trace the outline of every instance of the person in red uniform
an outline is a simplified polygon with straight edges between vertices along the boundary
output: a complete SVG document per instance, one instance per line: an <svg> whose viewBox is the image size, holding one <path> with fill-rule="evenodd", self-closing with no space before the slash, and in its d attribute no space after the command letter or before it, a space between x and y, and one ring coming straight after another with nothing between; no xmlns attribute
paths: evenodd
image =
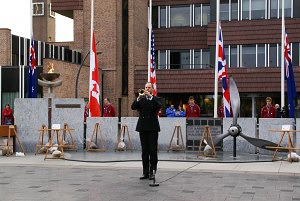
<svg viewBox="0 0 300 201"><path fill-rule="evenodd" d="M224 104L222 103L220 107L218 109L218 117L220 118L224 118Z"/></svg>
<svg viewBox="0 0 300 201"><path fill-rule="evenodd" d="M195 97L191 96L189 98L189 104L186 109L186 117L189 118L196 117L200 117L200 108L196 103L195 105L194 98Z"/></svg>
<svg viewBox="0 0 300 201"><path fill-rule="evenodd" d="M261 118L275 118L276 116L276 110L274 106L272 106L272 99L271 97L267 97L266 100L266 104L261 110Z"/></svg>
<svg viewBox="0 0 300 201"><path fill-rule="evenodd" d="M104 100L103 113L103 117L114 117L116 116L116 112L114 106L110 103L110 99L109 98L105 98Z"/></svg>
<svg viewBox="0 0 300 201"><path fill-rule="evenodd" d="M2 122L1 120L2 125L13 125L14 123L14 118L12 109L11 109L9 104L6 104L4 110L2 112Z"/></svg>

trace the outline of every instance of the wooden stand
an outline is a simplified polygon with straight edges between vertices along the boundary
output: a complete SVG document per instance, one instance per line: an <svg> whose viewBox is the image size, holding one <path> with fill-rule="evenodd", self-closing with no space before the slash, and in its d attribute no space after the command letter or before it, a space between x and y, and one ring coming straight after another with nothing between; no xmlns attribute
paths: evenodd
<svg viewBox="0 0 300 201"><path fill-rule="evenodd" d="M69 150L76 150L77 152L77 148L74 142L74 140L72 136L71 130L75 131L73 130L75 129L71 129L66 122L65 124L64 122L64 126L62 139L62 143L64 146L64 148L67 148ZM69 139L71 140L71 144L69 144L68 137L69 134ZM67 142L67 144L64 144L64 142Z"/></svg>
<svg viewBox="0 0 300 201"><path fill-rule="evenodd" d="M181 127L180 125L176 125L173 132L169 145L167 152L171 151L169 150L176 151L185 151L185 148L182 135ZM177 144L172 146L172 144L174 137L175 133L177 133L176 143ZM181 141L181 145L180 142L180 140ZM180 139L181 137L181 140Z"/></svg>
<svg viewBox="0 0 300 201"><path fill-rule="evenodd" d="M202 145L202 144L205 138L206 138L207 143L208 143L210 139L212 146L213 155L210 155L216 157L216 153L214 143L212 137L212 136L209 125L206 125L204 128L200 142L199 147L198 153L197 155L197 159L200 156L208 156L203 154L205 153L203 153L201 155Z"/></svg>
<svg viewBox="0 0 300 201"><path fill-rule="evenodd" d="M282 132L281 137L277 146L278 147L267 146L265 147L271 149L275 149L275 151L273 155L272 161L274 161L274 160L279 149L282 150L288 150L291 158L291 151L294 150L300 150L300 147L297 147L299 148L293 146L290 134L291 132L293 133L300 132L300 130L271 130L269 131L276 132ZM283 139L285 135L286 134L287 134L288 142L288 147L282 147L280 146Z"/></svg>
<svg viewBox="0 0 300 201"><path fill-rule="evenodd" d="M47 127L43 124L41 129L38 130L39 132L38 140L36 146L35 155L37 154L39 150L38 149L42 147L47 147L44 143L44 136L45 134L47 138L47 142L49 142L49 136Z"/></svg>
<svg viewBox="0 0 300 201"><path fill-rule="evenodd" d="M1 125L0 128L0 136L3 137L8 137L7 140L6 149L7 151L6 156L7 156L11 155L10 148L10 141L11 137L16 137L17 139L17 141L23 153L25 154L25 152L19 138L16 130L16 126L14 125ZM13 153L15 150L15 143L13 143Z"/></svg>
<svg viewBox="0 0 300 201"><path fill-rule="evenodd" d="M119 134L118 135L117 143L116 144L115 151L125 151L129 150L133 151L133 147L127 125L122 125L122 128ZM128 146L125 146L125 148L120 148L119 145L122 140L125 143L126 132L127 133L128 139Z"/></svg>
<svg viewBox="0 0 300 201"><path fill-rule="evenodd" d="M100 128L100 124L98 123L96 123L94 127L93 133L92 133L89 144L88 143L87 151L103 151L105 152L106 150L102 136L102 133ZM97 143L98 139L98 133L99 131L101 146L102 144L102 148L93 149L92 146L93 139L95 134L96 134L95 139L95 144L98 145Z"/></svg>
<svg viewBox="0 0 300 201"><path fill-rule="evenodd" d="M48 130L52 131L51 133L51 137L49 139L49 146L45 145L46 149L46 153L44 159L44 160L49 159L64 159L64 151L63 147L64 148L62 136L60 136L60 130L64 130L62 129L44 129L48 131L50 131ZM57 148L61 150L61 156L59 157L48 157L49 148L51 148L52 147L59 147ZM56 135L57 142L57 146L54 146L53 144L53 140L55 137Z"/></svg>

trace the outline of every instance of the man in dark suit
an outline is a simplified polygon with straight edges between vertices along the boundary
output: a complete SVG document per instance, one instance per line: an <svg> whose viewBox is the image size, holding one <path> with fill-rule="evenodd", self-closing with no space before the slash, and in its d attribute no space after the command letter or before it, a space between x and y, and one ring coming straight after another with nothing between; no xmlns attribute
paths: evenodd
<svg viewBox="0 0 300 201"><path fill-rule="evenodd" d="M158 119L158 113L161 107L161 103L158 100L158 98L152 95L153 90L153 85L149 82L145 84L145 89L144 94L140 94L135 101L131 105L132 110L139 110L139 117L136 128L140 135L140 138L142 150L143 172L141 179L154 179L153 172L156 172L158 159L157 153L158 135L159 130L160 132L160 127Z"/></svg>

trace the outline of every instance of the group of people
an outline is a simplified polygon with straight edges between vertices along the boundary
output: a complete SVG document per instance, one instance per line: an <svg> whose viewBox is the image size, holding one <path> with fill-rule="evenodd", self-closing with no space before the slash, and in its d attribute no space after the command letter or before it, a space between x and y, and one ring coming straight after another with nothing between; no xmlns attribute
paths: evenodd
<svg viewBox="0 0 300 201"><path fill-rule="evenodd" d="M188 107L187 105L186 112L179 104L177 110L175 108L173 104L169 106L166 110L166 116L169 117L184 117L186 116L187 118L196 117L200 117L200 112L201 114L200 107L195 103L193 95L192 97L191 95L188 102L189 103Z"/></svg>
<svg viewBox="0 0 300 201"><path fill-rule="evenodd" d="M284 109L284 108L281 109L279 104L275 104L275 106L272 105L272 99L271 97L267 97L266 100L266 105L262 107L261 112L261 118L277 118L286 117L287 115L285 110Z"/></svg>

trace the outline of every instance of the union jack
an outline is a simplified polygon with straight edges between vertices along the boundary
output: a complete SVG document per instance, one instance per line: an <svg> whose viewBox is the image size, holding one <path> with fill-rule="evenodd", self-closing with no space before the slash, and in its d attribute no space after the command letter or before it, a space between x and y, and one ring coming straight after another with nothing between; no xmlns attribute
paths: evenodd
<svg viewBox="0 0 300 201"><path fill-rule="evenodd" d="M225 55L223 43L223 39L221 25L219 27L219 31L218 50L218 79L223 81L222 82L223 101L224 109L224 117L230 117L230 101L229 86L227 69Z"/></svg>
<svg viewBox="0 0 300 201"><path fill-rule="evenodd" d="M150 81L153 85L154 89L153 94L155 96L157 96L157 91L156 74L156 68L155 57L154 40L154 34L152 30L151 35L151 39L150 60Z"/></svg>

